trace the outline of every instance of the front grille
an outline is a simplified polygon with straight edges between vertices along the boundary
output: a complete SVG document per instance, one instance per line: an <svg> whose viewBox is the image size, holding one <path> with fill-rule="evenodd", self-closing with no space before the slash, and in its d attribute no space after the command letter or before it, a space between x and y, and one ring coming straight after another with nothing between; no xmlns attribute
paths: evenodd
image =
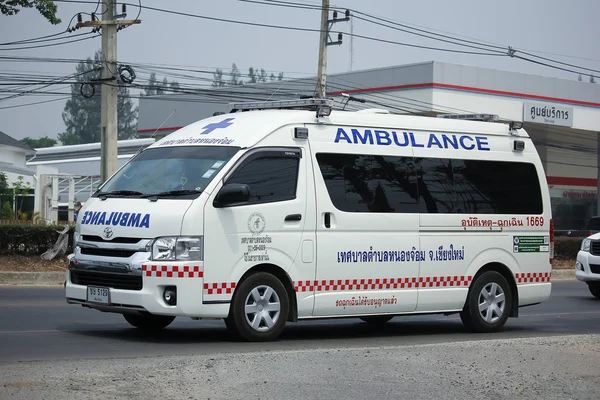
<svg viewBox="0 0 600 400"><path fill-rule="evenodd" d="M131 256L136 253L136 250L109 249L101 248L95 248L81 247L81 254L88 255L99 256L112 257L127 258Z"/></svg>
<svg viewBox="0 0 600 400"><path fill-rule="evenodd" d="M138 243L138 242L143 239L138 238L122 237L117 237L109 241L104 239L99 236L89 235L82 235L82 236L81 240L86 241L94 242L109 243L114 243L133 244Z"/></svg>
<svg viewBox="0 0 600 400"><path fill-rule="evenodd" d="M590 267L591 273L598 274L600 274L600 265L596 264L590 264Z"/></svg>
<svg viewBox="0 0 600 400"><path fill-rule="evenodd" d="M600 255L600 241L593 241L591 242L591 246L590 253L593 255Z"/></svg>
<svg viewBox="0 0 600 400"><path fill-rule="evenodd" d="M97 286L128 290L141 290L143 286L142 276L92 271L86 271L70 270L71 282L74 284L88 286Z"/></svg>

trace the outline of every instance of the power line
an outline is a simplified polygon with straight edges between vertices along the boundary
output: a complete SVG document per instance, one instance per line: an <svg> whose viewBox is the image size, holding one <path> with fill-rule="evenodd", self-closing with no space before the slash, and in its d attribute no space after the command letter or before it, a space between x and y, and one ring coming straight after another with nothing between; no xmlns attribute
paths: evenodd
<svg viewBox="0 0 600 400"><path fill-rule="evenodd" d="M69 99L68 95L67 97L62 97L60 98L47 100L29 103L17 105L8 106L0 107L0 110L18 108L23 107L30 106L47 103L59 101Z"/></svg>
<svg viewBox="0 0 600 400"><path fill-rule="evenodd" d="M202 15L147 6L140 6L144 9L170 14L208 20L227 23L251 26L270 28L286 30L308 32L320 32L319 29L297 27L259 23L206 16ZM505 54L484 53L441 48L417 45L408 43L400 42L356 34L352 34L353 37L359 38L367 40L410 47L432 50L450 52L463 54L482 55L500 55L504 56Z"/></svg>
<svg viewBox="0 0 600 400"><path fill-rule="evenodd" d="M428 30L416 28L412 26L387 19L359 11L355 9L350 9L352 13L365 16L377 20L374 21L354 15L355 18L392 29L398 30L406 33L453 44L488 51L515 58L547 67L572 73L589 75L589 73L563 68L555 65L544 63L514 54L508 46L502 46L457 38L452 36L436 33ZM240 1L265 5L289 7L308 9L320 9L320 7L307 6L303 4L288 1L266 0L259 1L255 0L238 0ZM600 70L593 69L559 61L537 55L524 51L513 49L517 52L521 52L530 56L554 63L564 65L583 70L600 73ZM398 28L397 26L390 26L389 24L397 25L407 29ZM378 21L386 22L388 24L384 24ZM439 36L433 38L431 35ZM417 31L413 32L406 29ZM418 33L422 32L427 34Z"/></svg>
<svg viewBox="0 0 600 400"><path fill-rule="evenodd" d="M42 45L23 47L15 48L11 48L5 49L7 48L0 49L0 52L5 51L22 50L40 48L44 48L61 45L65 44L69 44L95 38L101 35L95 34L97 35L95 35L91 32L83 34L88 35L87 37L73 40L70 40L58 43L51 43ZM90 35L94 35L92 36L88 36Z"/></svg>

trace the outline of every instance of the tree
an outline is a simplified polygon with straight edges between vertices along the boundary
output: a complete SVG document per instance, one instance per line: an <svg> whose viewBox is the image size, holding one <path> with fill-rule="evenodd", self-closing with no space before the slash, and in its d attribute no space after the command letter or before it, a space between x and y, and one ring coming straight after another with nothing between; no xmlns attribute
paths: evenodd
<svg viewBox="0 0 600 400"><path fill-rule="evenodd" d="M0 219L6 220L7 219L14 219L14 213L11 205L12 203L12 194L9 190L8 180L6 174L0 171L0 202L1 206L0 213ZM11 201L4 201L6 197Z"/></svg>
<svg viewBox="0 0 600 400"><path fill-rule="evenodd" d="M252 84L270 81L282 81L284 76L283 71L276 76L273 72L269 76L264 69L255 68L251 66L247 75L249 79L245 81L241 78L241 74L236 64L233 62L231 71L228 75L230 76L229 80L224 79L224 75L223 69L217 68L213 75L212 87L234 86L248 84Z"/></svg>
<svg viewBox="0 0 600 400"><path fill-rule="evenodd" d="M85 61L81 61L76 68L75 83L71 85L71 97L66 103L62 116L67 129L65 133L59 134L58 138L63 144L92 143L101 141L101 98L99 81L102 65L101 52L97 50L93 60L89 58ZM118 139L129 139L137 137L137 125L138 107L135 107L129 96L129 91L124 85L112 81L113 86L118 84ZM81 94L81 86L84 82L94 85L95 91L94 95L88 99Z"/></svg>
<svg viewBox="0 0 600 400"><path fill-rule="evenodd" d="M29 137L26 137L20 140L20 142L32 148L41 148L52 147L56 145L57 144L57 140L52 138L47 137L49 136L45 136L38 139L33 139Z"/></svg>
<svg viewBox="0 0 600 400"><path fill-rule="evenodd" d="M21 8L31 8L35 7L51 24L55 25L61 23L61 19L56 17L57 7L53 0L0 0L0 13L10 16L18 14Z"/></svg>
<svg viewBox="0 0 600 400"><path fill-rule="evenodd" d="M76 133L67 131L67 132L60 133L58 134L58 138L62 145L73 145L80 144L82 143L80 138Z"/></svg>
<svg viewBox="0 0 600 400"><path fill-rule="evenodd" d="M23 176L18 176L17 181L12 184L15 197L16 198L18 207L17 212L21 216L24 197L28 195L33 188L31 186L29 182L25 182Z"/></svg>
<svg viewBox="0 0 600 400"><path fill-rule="evenodd" d="M14 213L10 204L7 200L2 206L2 208L0 212L0 219L5 220L11 220L15 219Z"/></svg>
<svg viewBox="0 0 600 400"><path fill-rule="evenodd" d="M213 79L212 86L215 87L222 87L227 85L226 81L224 81L223 76L223 70L219 68L218 67L215 73L213 73Z"/></svg>
<svg viewBox="0 0 600 400"><path fill-rule="evenodd" d="M232 70L230 74L230 76L229 85L234 86L238 85L242 85L244 84L243 80L239 79L241 78L241 74L235 63L233 63L232 66Z"/></svg>
<svg viewBox="0 0 600 400"><path fill-rule="evenodd" d="M162 83L159 83L156 77L156 73L151 73L148 85L144 88L143 96L161 95L168 91L176 91L180 87L178 82L174 81L169 82L166 77L163 79Z"/></svg>

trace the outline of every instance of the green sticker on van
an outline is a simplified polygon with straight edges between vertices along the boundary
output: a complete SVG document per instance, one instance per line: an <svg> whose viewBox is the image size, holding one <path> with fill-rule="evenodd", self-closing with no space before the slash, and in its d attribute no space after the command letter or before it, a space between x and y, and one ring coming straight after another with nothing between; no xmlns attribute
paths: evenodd
<svg viewBox="0 0 600 400"><path fill-rule="evenodd" d="M516 253L545 252L549 252L549 236L513 236L513 252Z"/></svg>

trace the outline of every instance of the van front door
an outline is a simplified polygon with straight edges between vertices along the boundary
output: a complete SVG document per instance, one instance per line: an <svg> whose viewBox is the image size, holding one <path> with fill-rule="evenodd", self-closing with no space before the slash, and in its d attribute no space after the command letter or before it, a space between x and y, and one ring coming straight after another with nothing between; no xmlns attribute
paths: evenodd
<svg viewBox="0 0 600 400"><path fill-rule="evenodd" d="M238 162L231 172L225 176L222 185L235 184L248 185L251 198L247 202L215 207L214 200L222 186L218 187L211 195L205 209L204 225L205 257L204 278L205 282L203 298L204 302L218 302L229 301L239 280L249 269L262 264L271 264L281 268L291 276L299 269L314 277L314 261L310 263L296 262L300 252L304 229L307 219L313 221L313 236L314 234L314 209L307 215L306 199L307 175L306 157L302 155L303 148L267 147L248 151Z"/></svg>

